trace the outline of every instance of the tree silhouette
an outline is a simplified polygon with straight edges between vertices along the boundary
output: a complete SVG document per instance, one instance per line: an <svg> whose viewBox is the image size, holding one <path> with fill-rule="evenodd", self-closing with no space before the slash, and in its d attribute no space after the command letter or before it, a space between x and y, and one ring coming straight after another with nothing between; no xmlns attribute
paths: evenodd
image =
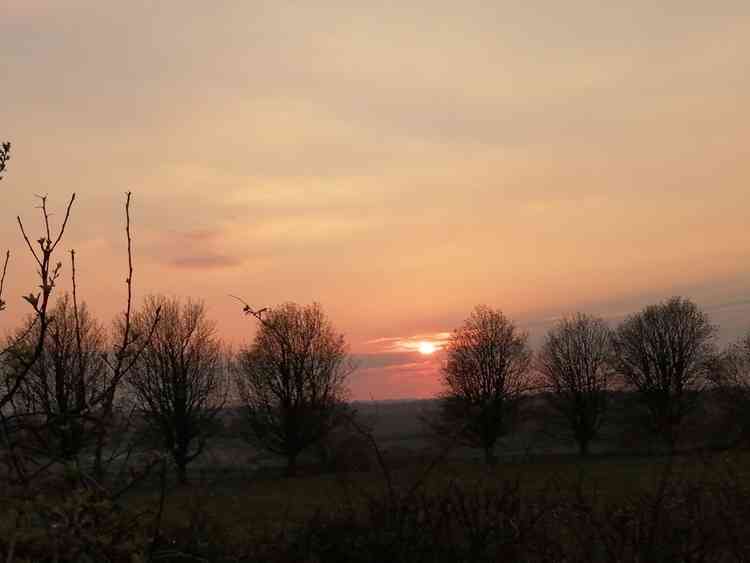
<svg viewBox="0 0 750 563"><path fill-rule="evenodd" d="M718 389L721 402L728 420L733 430L739 430L739 435L735 436L737 440L747 443L750 439L750 331L744 337L728 346L722 355L718 368L712 375L714 379L714 384Z"/></svg>
<svg viewBox="0 0 750 563"><path fill-rule="evenodd" d="M33 318L38 325L37 338L30 353L24 355L20 365L15 366L12 380L5 379L5 387L0 393L0 416L2 416L3 410L13 399L15 394L24 383L26 377L42 353L46 336L50 323L48 312L52 294L62 269L62 262L54 260L56 250L62 239L68 223L72 206L75 200L75 193L70 199L66 209L65 216L55 236L50 223L50 214L47 208L47 196L41 196L39 208L42 216L43 234L34 243L30 240L20 216L16 217L19 229L26 245L35 262L38 285L27 295L22 298L31 306ZM0 310L5 309L5 302L1 299L10 253L7 251L0 283ZM0 359L13 349L13 341L0 352Z"/></svg>
<svg viewBox="0 0 750 563"><path fill-rule="evenodd" d="M176 466L179 480L183 484L187 482L187 466L203 452L207 440L215 429L217 417L226 401L226 373L221 344L215 334L214 324L207 319L203 303L190 301L184 304L177 300L158 295L148 297L143 308L133 317L133 331L138 336L148 333L149 327L156 326L152 336L146 342L127 378L139 411L151 430L162 438L165 450L171 455Z"/></svg>
<svg viewBox="0 0 750 563"><path fill-rule="evenodd" d="M529 371L532 355L527 343L527 335L519 331L516 327L501 311L478 305L460 328L454 330L446 347L447 358L442 371L442 379L446 390L441 399L441 407L435 429L443 434L454 434L468 445L483 448L487 464L495 461L495 446L498 440L507 433L516 414L523 394L529 387Z"/></svg>
<svg viewBox="0 0 750 563"><path fill-rule="evenodd" d="M588 455L590 442L598 435L607 406L607 389L612 373L610 365L612 349L612 332L602 319L579 314L562 320L548 332L537 358L537 367L549 392L550 405L565 418L579 447L580 455Z"/></svg>
<svg viewBox="0 0 750 563"><path fill-rule="evenodd" d="M697 407L700 394L716 365L717 354L714 343L716 330L707 317L692 301L677 296L667 301L647 307L640 312L627 317L617 329L613 340L615 368L628 386L636 391L647 410L651 429L665 439L670 449L674 449L680 427L688 414Z"/></svg>
<svg viewBox="0 0 750 563"><path fill-rule="evenodd" d="M41 236L29 237L23 221L18 217L18 227L35 264L36 278L32 291L23 297L33 312L24 329L15 333L0 352L0 494L4 520L3 559L8 561L29 558L21 553L21 543L34 544L32 558L112 560L133 551L133 530L139 516L128 515L117 507L116 500L155 464L147 462L136 470L128 463L129 452L120 467L116 490L102 480L102 451L111 462L119 455L106 430L118 384L138 353L126 329L121 342L113 344L105 354L101 352L99 326L76 301L75 260L71 250L72 298L65 298L52 309L52 299L63 266L56 252L63 238L75 198L73 193L57 230L52 228L46 196L39 196L42 222ZM128 304L123 316L125 326L129 325L133 269L132 265L128 192L125 208L129 266L127 279ZM84 442L88 445L92 440L95 444L94 479L76 456ZM0 278L0 310L4 309L3 293L10 253L6 253ZM10 144L2 144L0 166L5 170ZM101 362L107 365L107 378L102 378ZM54 548L45 540L54 537ZM33 528L33 539L26 533Z"/></svg>
<svg viewBox="0 0 750 563"><path fill-rule="evenodd" d="M26 437L24 447L31 448L52 458L58 457L63 460L74 460L95 436L94 428L98 421L98 401L109 382L109 373L104 360L106 341L102 327L93 317L84 303L75 311L71 296L63 295L49 312L52 321L45 336L41 355L34 363L11 402L12 410ZM22 328L12 337L6 364L5 385L16 380L16 373L23 370L34 350L40 328L35 317L29 317Z"/></svg>
<svg viewBox="0 0 750 563"><path fill-rule="evenodd" d="M303 306L287 303L279 307L262 312L250 310L246 305L246 313L254 315L260 322L260 327L252 344L241 351L235 364L235 381L239 396L243 404L249 429L247 437L252 444L287 459L287 475L292 476L296 474L298 456L310 446L320 441L345 420L349 409L344 402L346 394L346 378L354 368L348 358L344 336L337 333L318 304Z"/></svg>

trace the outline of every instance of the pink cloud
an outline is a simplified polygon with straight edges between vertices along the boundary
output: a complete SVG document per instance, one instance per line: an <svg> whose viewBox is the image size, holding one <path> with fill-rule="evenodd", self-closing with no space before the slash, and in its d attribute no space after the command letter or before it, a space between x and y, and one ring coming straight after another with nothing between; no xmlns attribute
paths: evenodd
<svg viewBox="0 0 750 563"><path fill-rule="evenodd" d="M441 360L435 356L423 356L414 352L368 354L356 356L355 360L359 363L359 367L351 377L350 389L354 400L421 398L434 397L440 390L440 372Z"/></svg>
<svg viewBox="0 0 750 563"><path fill-rule="evenodd" d="M219 229L195 229L181 232L172 231L165 234L151 235L148 247L148 254L158 262L177 268L197 270L209 270L235 267L243 264L243 257L225 251L228 238L225 232Z"/></svg>
<svg viewBox="0 0 750 563"><path fill-rule="evenodd" d="M415 352L419 350L421 344L425 342L431 343L436 350L443 349L451 337L451 332L434 332L432 333L423 333L410 336L386 337L378 338L367 342L364 344L373 345L384 351L391 352Z"/></svg>

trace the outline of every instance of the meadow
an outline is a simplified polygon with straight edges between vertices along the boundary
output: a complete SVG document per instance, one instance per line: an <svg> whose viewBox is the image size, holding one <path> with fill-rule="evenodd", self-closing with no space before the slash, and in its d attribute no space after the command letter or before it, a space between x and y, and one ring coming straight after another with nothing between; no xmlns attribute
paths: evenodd
<svg viewBox="0 0 750 563"><path fill-rule="evenodd" d="M746 555L749 454L744 452L693 452L672 457L603 455L583 459L569 455L547 455L501 462L492 467L466 460L445 460L434 466L415 459L396 468L378 467L371 471L320 473L314 466L295 479L269 474L250 478L235 470L204 471L190 486L169 490L161 523L162 548L207 561L380 561L382 556L397 561L492 561L501 559L515 561L722 561L743 561ZM126 502L131 511L159 503L159 487L134 492Z"/></svg>

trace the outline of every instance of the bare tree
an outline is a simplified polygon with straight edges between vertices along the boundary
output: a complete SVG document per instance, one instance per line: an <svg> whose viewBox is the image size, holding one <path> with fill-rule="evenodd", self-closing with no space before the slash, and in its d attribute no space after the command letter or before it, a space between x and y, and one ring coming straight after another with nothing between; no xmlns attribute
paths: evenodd
<svg viewBox="0 0 750 563"><path fill-rule="evenodd" d="M434 428L441 433L456 435L469 446L482 448L487 464L495 461L495 447L498 440L508 432L516 414L523 394L529 387L529 371L532 355L527 343L527 335L519 330L501 311L478 305L460 328L454 331L445 349L447 358L442 370L442 380L446 389L441 400L441 410Z"/></svg>
<svg viewBox="0 0 750 563"><path fill-rule="evenodd" d="M277 308L267 310L265 316L246 307L246 313L254 315L261 323L253 344L241 351L235 364L235 380L238 393L244 407L249 428L247 438L253 444L287 459L287 475L292 476L296 474L298 456L309 447L325 438L333 429L344 422L348 408L345 403L346 393L346 379L353 369L343 335L337 333L318 304L303 306L287 303Z"/></svg>
<svg viewBox="0 0 750 563"><path fill-rule="evenodd" d="M729 346L724 355L724 383L733 387L744 390L750 393L750 331L743 338Z"/></svg>
<svg viewBox="0 0 750 563"><path fill-rule="evenodd" d="M50 436L81 435L58 426L92 422L92 413L96 412L98 429L105 427L106 416L119 382L139 353L126 329L122 343L113 346L107 357L94 358L86 353L86 316L76 303L74 251L70 251L73 279L72 305L75 347L74 360L68 352L50 351L59 344L70 343L69 332L63 332L58 325L57 310L50 311L52 297L63 265L56 257L56 251L63 237L75 198L74 193L56 230L45 197L39 195L42 220L42 234L32 242L20 217L16 218L22 237L36 265L35 289L22 298L31 306L33 312L25 330L18 332L0 352L0 443L3 449L0 453L1 505L7 509L6 519L10 526L5 536L3 561L16 561L16 549L23 536L22 529L32 521L35 528L51 537L68 539L82 547L88 559L96 552L90 550L92 534L110 539L111 546L118 548L128 541L136 518L115 516L114 503L116 498L133 483L133 479L125 479L124 489L110 491L99 482L95 484L79 464L70 463L62 481L58 472L48 470L63 459L58 450L71 451L71 439L49 440L50 450L43 456L49 459L40 463L39 456L30 455L24 440L29 436L28 415L42 419L43 423L32 426L31 431ZM53 364L58 360L73 366L74 372L89 373L98 369L81 368L84 361L104 361L110 370L108 382L99 393L93 392L97 385L91 385L85 401L79 401L80 385L58 385L62 392L67 422L51 416L45 423L41 398L34 381L56 386L55 376L67 377L72 374ZM125 208L129 269L127 279L128 305L123 318L129 319L133 273L131 250L129 205L131 196L128 192ZM0 278L0 311L6 306L2 298L10 253L6 253ZM111 450L111 443L104 440L108 433L96 430L97 454L107 445ZM78 557L56 541L54 552L48 558L58 560L62 552ZM14 409L23 396L35 411L19 412ZM85 514L88 532L81 538L77 532L81 514ZM44 498L48 486L55 487L54 501L50 504ZM2 168L8 159L9 143L2 146ZM48 369L56 371L44 382L40 375ZM72 320L66 315L63 323L69 330ZM129 475L143 475L150 467L146 467ZM121 470L134 469L121 464ZM73 376L73 380L92 382ZM60 441L68 444L59 449ZM97 531L89 529L92 522Z"/></svg>
<svg viewBox="0 0 750 563"><path fill-rule="evenodd" d="M225 364L221 343L215 334L215 326L207 317L203 303L191 301L183 304L177 299L160 296L149 296L144 306L133 318L133 329L136 334L146 334L152 326L157 327L144 347L127 379L138 407L149 427L162 438L164 448L172 456L181 484L187 481L187 466L203 452L207 440L215 428L217 418L226 401Z"/></svg>
<svg viewBox="0 0 750 563"><path fill-rule="evenodd" d="M716 363L717 354L714 342L716 330L707 317L692 301L677 296L667 301L647 307L640 312L627 317L617 329L613 340L615 368L624 379L626 385L637 392L648 413L651 429L666 441L670 449L674 449L680 428L687 416L697 407L701 392L705 386Z"/></svg>
<svg viewBox="0 0 750 563"><path fill-rule="evenodd" d="M565 318L549 331L537 357L537 367L549 392L550 405L565 418L579 447L581 455L588 455L591 441L597 437L606 411L608 386L612 373L610 363L612 348L612 331L602 319L580 314L573 317Z"/></svg>
<svg viewBox="0 0 750 563"><path fill-rule="evenodd" d="M746 336L729 346L723 353L716 369L712 376L727 421L730 427L727 433L730 441L743 442L747 443L750 439L750 331Z"/></svg>
<svg viewBox="0 0 750 563"><path fill-rule="evenodd" d="M70 250L72 291L53 311L48 311L49 296L62 268L60 261L52 270L51 257L67 224L74 197L70 200L60 232L54 242L51 238L50 215L47 211L45 197L41 197L41 209L47 236L38 239L39 250L33 253L39 267L37 271L42 280L42 293L29 295L23 298L33 306L34 313L0 353L3 362L0 383L0 437L10 452L18 482L25 482L57 463L66 463L76 457L83 445L94 444L93 475L101 485L108 465L129 458L133 444L124 439L127 429L119 425L123 418L115 416L115 398L124 376L132 366L153 329L136 341L130 328L130 319L133 273L130 224L130 193L126 193L125 210L128 259L127 306L122 317L121 340L105 347L102 329L90 316L85 306L78 306L77 293L75 251ZM33 248L19 218L19 226L29 249ZM29 474L25 468L37 465ZM114 430L118 435L117 440L112 440ZM120 463L121 472L127 464Z"/></svg>
<svg viewBox="0 0 750 563"><path fill-rule="evenodd" d="M102 327L93 317L84 303L75 310L70 295L63 295L49 313L51 322L44 340L42 352L11 402L13 414L26 432L25 448L31 447L48 456L69 460L76 458L95 435L96 415L97 400L109 383L109 373L104 360L106 341ZM14 374L27 364L39 337L39 327L35 317L29 317L24 325L11 339L8 356L6 382L15 381Z"/></svg>
<svg viewBox="0 0 750 563"><path fill-rule="evenodd" d="M50 321L48 311L51 297L62 269L62 261L54 262L55 253L67 226L72 206L75 200L74 193L68 203L64 217L56 235L54 235L47 206L47 196L41 196L40 208L43 225L43 234L32 244L19 215L16 219L22 236L37 266L38 292L31 292L22 298L32 307L34 320L38 325L37 338L31 353L26 355L21 365L14 371L12 380L6 380L5 388L0 394L0 416L20 388L37 360L41 355ZM0 283L0 310L5 309L5 303L2 299L2 291L10 255L7 251ZM9 352L13 346L13 341L0 352L0 359Z"/></svg>

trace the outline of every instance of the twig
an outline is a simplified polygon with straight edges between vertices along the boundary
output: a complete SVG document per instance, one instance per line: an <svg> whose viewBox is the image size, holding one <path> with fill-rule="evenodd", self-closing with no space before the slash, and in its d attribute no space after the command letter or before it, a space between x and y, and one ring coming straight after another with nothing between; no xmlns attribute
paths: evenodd
<svg viewBox="0 0 750 563"><path fill-rule="evenodd" d="M4 310L5 306L5 302L2 299L2 297L7 270L8 263L10 258L10 251L8 250L5 257L4 264L2 271L2 274L0 278L0 311Z"/></svg>
<svg viewBox="0 0 750 563"><path fill-rule="evenodd" d="M62 224L59 231L58 236L55 241L52 245L52 248L56 247L62 238L68 222L70 216L70 212L75 199L76 195L77 194L73 193L69 202L67 206L65 216Z"/></svg>
<svg viewBox="0 0 750 563"><path fill-rule="evenodd" d="M10 402L23 383L31 369L42 353L48 327L50 321L47 316L47 311L51 295L62 266L61 261L51 267L53 254L66 229L71 210L75 197L75 192L71 197L66 210L66 216L54 243L50 242L49 217L46 206L46 197L42 197L41 209L48 237L43 237L37 240L41 251L41 257L35 251L19 217L17 219L22 235L30 251L34 257L39 267L39 273L41 293L31 293L23 298L32 306L40 325L38 339L31 355L23 364L10 390L6 391L5 395L0 397L0 410Z"/></svg>
<svg viewBox="0 0 750 563"><path fill-rule="evenodd" d="M83 379L84 375L83 370L82 340L77 295L76 270L75 263L75 250L70 250L71 262L72 300L73 298L74 317L77 359L78 365L78 372L77 379L79 386L83 384ZM84 406L79 403L79 407Z"/></svg>
<svg viewBox="0 0 750 563"><path fill-rule="evenodd" d="M156 516L152 540L149 547L148 557L147 561L150 563L153 559L154 554L161 534L161 526L164 509L166 498L166 477L167 473L166 468L166 458L163 458L160 476L159 508Z"/></svg>

